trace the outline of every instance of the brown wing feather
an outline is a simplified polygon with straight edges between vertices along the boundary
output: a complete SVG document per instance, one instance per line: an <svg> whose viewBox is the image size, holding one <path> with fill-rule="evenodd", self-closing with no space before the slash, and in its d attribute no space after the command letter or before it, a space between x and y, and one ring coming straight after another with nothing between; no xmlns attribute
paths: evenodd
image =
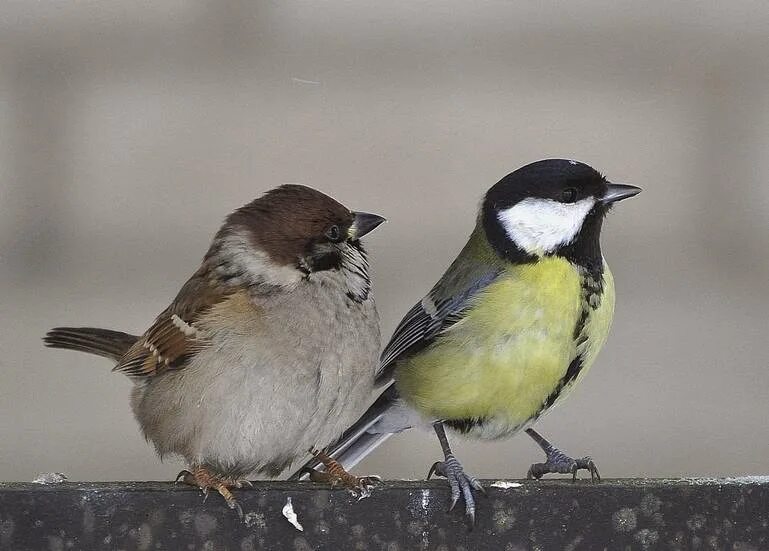
<svg viewBox="0 0 769 551"><path fill-rule="evenodd" d="M206 344L196 333L195 322L199 317L230 294L230 290L219 285L210 277L205 265L187 281L169 307L157 317L153 324L126 353L113 369L135 377L147 377L156 375L168 369L179 369L185 366L188 359Z"/></svg>

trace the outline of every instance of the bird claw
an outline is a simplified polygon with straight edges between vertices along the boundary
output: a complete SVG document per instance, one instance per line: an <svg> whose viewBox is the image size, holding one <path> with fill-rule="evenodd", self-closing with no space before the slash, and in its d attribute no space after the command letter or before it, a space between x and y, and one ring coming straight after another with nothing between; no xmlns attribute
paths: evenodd
<svg viewBox="0 0 769 551"><path fill-rule="evenodd" d="M572 474L572 482L576 482L577 478L577 474L579 470L587 470L590 474L591 482L600 482L601 478L597 467L594 461L588 456L577 459L573 459L554 448L552 453L549 454L545 463L536 463L532 464L527 473L527 479L540 479L546 474L552 473L557 474Z"/></svg>
<svg viewBox="0 0 769 551"><path fill-rule="evenodd" d="M575 460L572 473L573 477L571 481L576 482L578 470L586 470L590 472L591 482L600 482L601 478L599 472L595 463L591 457L587 456Z"/></svg>
<svg viewBox="0 0 769 551"><path fill-rule="evenodd" d="M194 471L182 470L176 477L175 483L181 482L199 488L203 495L203 502L206 502L210 494L211 489L216 490L224 499L229 508L235 510L242 520L243 514L242 508L229 489L231 487L239 488L243 485L253 486L249 480L237 480L227 479L211 473L204 468L195 466Z"/></svg>
<svg viewBox="0 0 769 551"><path fill-rule="evenodd" d="M190 471L186 470L181 470L177 476L173 484L177 484L181 482L188 485L197 486L197 481L194 476Z"/></svg>
<svg viewBox="0 0 769 551"><path fill-rule="evenodd" d="M309 475L309 479L313 482L329 484L333 487L341 486L349 491L351 495L359 500L370 496L371 492L382 480L380 476L374 475L361 477L357 477L348 473L332 473L308 468L306 471Z"/></svg>
<svg viewBox="0 0 769 551"><path fill-rule="evenodd" d="M313 448L310 451L324 466L327 470L321 471L307 467L303 468L301 472L305 472L309 474L309 478L312 482L329 483L332 487L341 486L347 489L351 495L359 500L369 497L372 491L377 484L381 483L381 477L374 475L359 477L353 475L347 472L342 465L322 451Z"/></svg>
<svg viewBox="0 0 769 551"><path fill-rule="evenodd" d="M582 458L574 459L559 450L532 428L527 428L526 432L540 447L545 452L546 460L544 463L535 463L531 465L527 473L527 479L539 479L544 475L549 473L568 474L572 474L572 482L576 482L578 470L589 470L592 482L600 482L601 478L596 465L591 457L587 456Z"/></svg>
<svg viewBox="0 0 769 551"><path fill-rule="evenodd" d="M459 501L460 497L464 499L465 505L465 514L470 523L470 527L474 526L475 520L476 505L473 490L479 491L485 495L485 491L480 483L477 479L465 473L463 467L453 454L448 454L445 460L434 463L429 470L427 479L430 479L433 474L444 477L448 480L451 491L451 496L450 505L448 509L449 512L453 511Z"/></svg>

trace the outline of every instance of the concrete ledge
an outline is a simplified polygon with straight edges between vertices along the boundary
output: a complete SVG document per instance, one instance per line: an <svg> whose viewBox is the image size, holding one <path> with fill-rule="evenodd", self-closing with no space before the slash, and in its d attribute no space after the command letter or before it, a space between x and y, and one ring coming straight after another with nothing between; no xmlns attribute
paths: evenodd
<svg viewBox="0 0 769 551"><path fill-rule="evenodd" d="M200 491L167 483L67 483L52 485L25 483L0 483L0 550L32 550L101 549L180 550L193 549L246 551L257 549L304 551L313 549L407 551L416 549L445 550L525 550L662 549L769 550L769 477L746 477L729 479L639 480L608 480L596 485L586 481L484 481L489 497L480 497L476 528L468 532L460 511L446 514L449 495L445 481L391 481L383 483L368 498L358 501L346 492L310 483L256 482L253 488L235 491L246 515L243 522L214 494L203 504ZM304 531L299 531L281 514L289 496Z"/></svg>

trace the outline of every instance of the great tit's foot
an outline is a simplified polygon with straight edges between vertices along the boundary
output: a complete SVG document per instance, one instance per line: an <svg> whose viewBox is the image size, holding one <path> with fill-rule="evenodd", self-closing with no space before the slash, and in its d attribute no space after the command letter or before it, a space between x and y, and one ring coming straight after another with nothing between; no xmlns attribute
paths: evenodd
<svg viewBox="0 0 769 551"><path fill-rule="evenodd" d="M250 482L243 480L231 480L223 478L211 473L205 468L201 466L196 466L189 470L183 470L177 475L176 482L180 482L200 488L204 496L204 503L207 498L210 490L214 488L224 499L229 508L235 510L241 519L244 515L241 507L230 490L230 487L240 488L245 483L250 484Z"/></svg>
<svg viewBox="0 0 769 551"><path fill-rule="evenodd" d="M572 474L572 480L576 482L578 470L588 470L591 477L591 481L596 482L601 480L597 467L592 458L588 456L575 459L568 456L556 448L548 441L533 429L529 428L526 431L542 449L546 455L546 461L543 463L535 463L530 466L527 475L527 479L539 479L546 474L552 473L565 474Z"/></svg>
<svg viewBox="0 0 769 551"><path fill-rule="evenodd" d="M470 527L474 526L476 507L473 490L479 491L485 494L485 490L478 480L465 472L463 467L453 454L449 453L444 461L437 462L432 465L428 473L427 478L429 480L433 474L439 475L444 477L448 480L451 490L451 502L448 511L453 511L461 496L465 501L465 513L470 523Z"/></svg>
<svg viewBox="0 0 769 551"><path fill-rule="evenodd" d="M360 477L353 475L346 471L342 465L324 452L313 448L311 452L325 467L324 471L308 468L302 470L309 474L310 481L329 484L333 487L340 486L347 489L351 494L359 499L362 499L369 496L375 485L381 482L381 478L375 475Z"/></svg>

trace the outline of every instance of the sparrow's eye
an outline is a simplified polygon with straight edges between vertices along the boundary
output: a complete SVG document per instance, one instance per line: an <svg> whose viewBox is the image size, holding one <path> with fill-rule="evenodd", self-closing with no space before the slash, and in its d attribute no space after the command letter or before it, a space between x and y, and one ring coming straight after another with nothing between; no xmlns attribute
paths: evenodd
<svg viewBox="0 0 769 551"><path fill-rule="evenodd" d="M576 201L577 197L577 190L573 188L568 188L562 191L561 198L561 202L568 203L572 203Z"/></svg>
<svg viewBox="0 0 769 551"><path fill-rule="evenodd" d="M339 242L341 239L341 228L337 225L332 225L326 232L326 236L330 241L335 242Z"/></svg>

